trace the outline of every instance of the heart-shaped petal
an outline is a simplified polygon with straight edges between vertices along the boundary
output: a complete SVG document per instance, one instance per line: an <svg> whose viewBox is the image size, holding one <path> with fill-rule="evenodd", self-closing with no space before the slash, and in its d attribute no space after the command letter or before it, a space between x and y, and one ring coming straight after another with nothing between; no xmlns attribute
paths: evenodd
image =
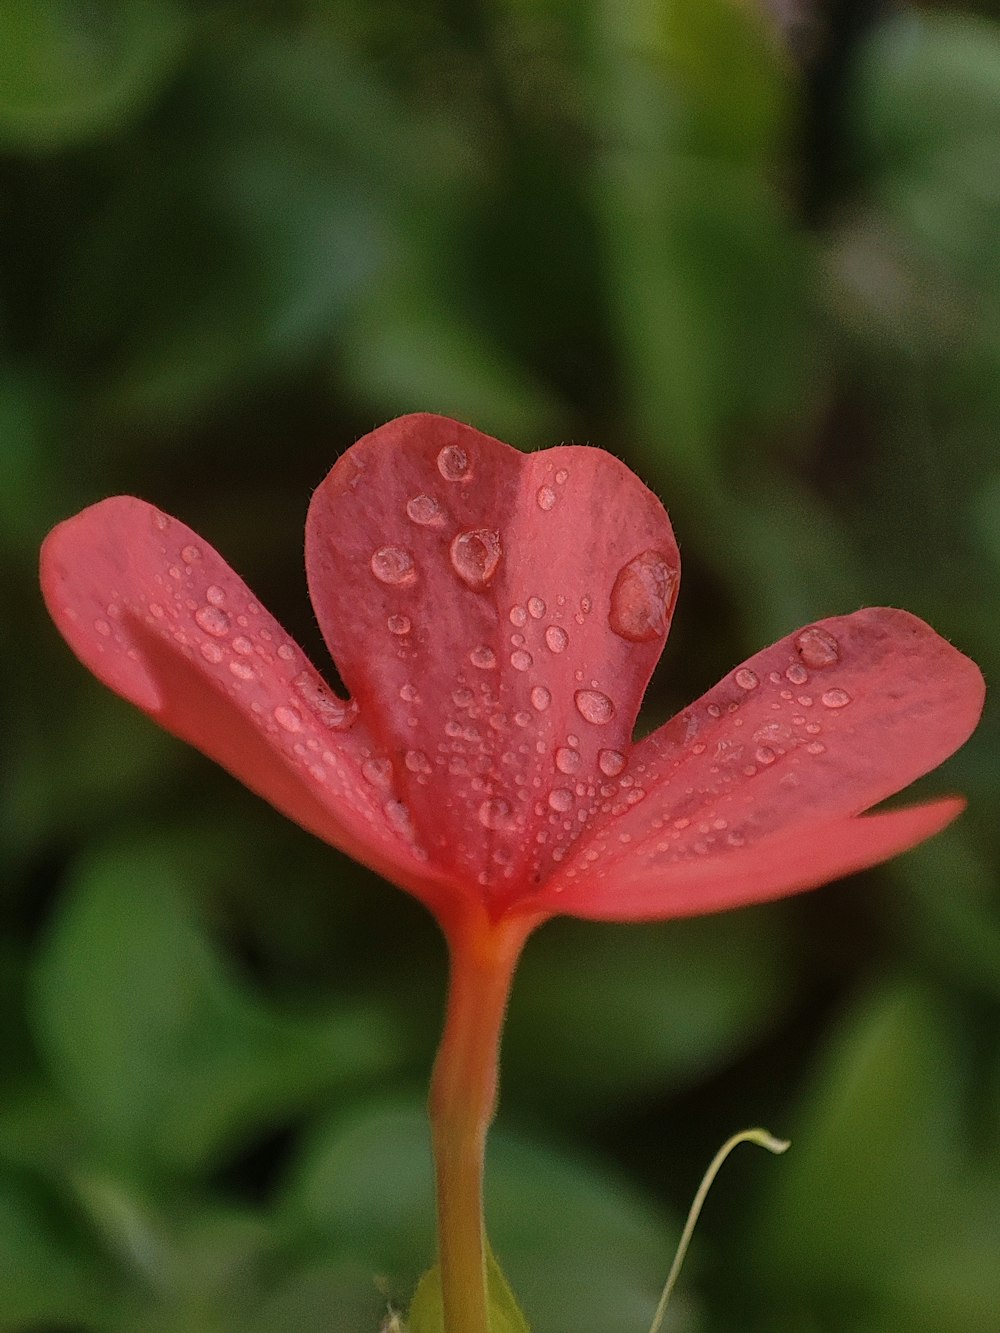
<svg viewBox="0 0 1000 1333"><path fill-rule="evenodd" d="M680 568L677 547L663 506L622 463L600 450L566 446L527 456L466 426L438 417L417 414L391 423L362 439L341 459L314 495L307 526L307 568L311 595L327 644L348 687L373 731L433 864L460 884L479 886L496 911L546 878L557 856L581 834L588 806L579 793L624 762L640 700L669 628Z"/></svg>

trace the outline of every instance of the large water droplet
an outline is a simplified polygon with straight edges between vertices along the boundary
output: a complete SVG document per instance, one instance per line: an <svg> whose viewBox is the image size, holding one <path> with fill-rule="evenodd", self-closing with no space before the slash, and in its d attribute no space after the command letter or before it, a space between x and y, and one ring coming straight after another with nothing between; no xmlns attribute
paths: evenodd
<svg viewBox="0 0 1000 1333"><path fill-rule="evenodd" d="M568 634L561 626L551 625L546 628L544 636L546 645L551 652L558 654L564 652L568 645Z"/></svg>
<svg viewBox="0 0 1000 1333"><path fill-rule="evenodd" d="M577 750L566 747L561 747L556 750L554 758L556 767L563 773L569 775L578 772L582 763L581 756Z"/></svg>
<svg viewBox="0 0 1000 1333"><path fill-rule="evenodd" d="M545 711L550 706L552 697L550 691L543 686L535 686L531 691L530 698L533 706L538 712Z"/></svg>
<svg viewBox="0 0 1000 1333"><path fill-rule="evenodd" d="M212 605L205 605L197 610L194 617L196 622L205 632L217 637L224 637L230 630L230 621L228 615L217 607Z"/></svg>
<svg viewBox="0 0 1000 1333"><path fill-rule="evenodd" d="M614 702L605 694L592 688L575 691L574 700L577 708L581 716L588 722L594 725L604 725L611 721L615 712Z"/></svg>
<svg viewBox="0 0 1000 1333"><path fill-rule="evenodd" d="M420 494L407 501L406 510L408 517L414 522L422 526L441 526L444 522L444 515L438 501L432 496L425 494Z"/></svg>
<svg viewBox="0 0 1000 1333"><path fill-rule="evenodd" d="M528 611L532 618L537 620L542 618L545 614L546 610L546 605L543 599L537 596L533 596L528 598L527 607Z"/></svg>
<svg viewBox="0 0 1000 1333"><path fill-rule="evenodd" d="M678 581L677 571L662 554L654 550L647 550L638 555L619 571L612 589L609 612L609 623L612 630L621 637L632 642L645 642L665 635Z"/></svg>
<svg viewBox="0 0 1000 1333"><path fill-rule="evenodd" d="M497 661L494 651L488 645L479 645L471 650L469 657L472 664L479 669L490 670L496 667Z"/></svg>
<svg viewBox="0 0 1000 1333"><path fill-rule="evenodd" d="M754 671L746 667L742 667L735 672L735 682L742 689L749 692L757 688L759 684L759 678Z"/></svg>
<svg viewBox="0 0 1000 1333"><path fill-rule="evenodd" d="M573 804L573 794L568 788L556 788L549 793L548 800L548 804L554 811L561 812L565 812L569 810Z"/></svg>
<svg viewBox="0 0 1000 1333"><path fill-rule="evenodd" d="M302 718L298 710L292 707L281 705L274 709L273 714L276 723L289 733L296 733L301 730Z"/></svg>
<svg viewBox="0 0 1000 1333"><path fill-rule="evenodd" d="M373 573L382 582L389 585L403 585L411 583L417 578L412 555L400 547L390 545L377 549L371 557L370 565Z"/></svg>
<svg viewBox="0 0 1000 1333"><path fill-rule="evenodd" d="M512 607L509 612L509 618L512 624L518 628L523 628L527 620L527 612L524 606L517 604Z"/></svg>
<svg viewBox="0 0 1000 1333"><path fill-rule="evenodd" d="M212 605L216 607L220 607L224 605L226 595L224 590L220 587L216 585L210 585L206 590L206 600Z"/></svg>
<svg viewBox="0 0 1000 1333"><path fill-rule="evenodd" d="M471 475L469 456L466 451L458 445L449 445L441 449L437 457L437 466L442 476L448 481L460 481L469 479Z"/></svg>
<svg viewBox="0 0 1000 1333"><path fill-rule="evenodd" d="M851 694L840 688L832 688L824 693L821 697L822 704L828 708L833 709L837 709L847 706L851 701Z"/></svg>
<svg viewBox="0 0 1000 1333"><path fill-rule="evenodd" d="M614 777L621 773L627 763L624 755L616 750L603 749L598 752L598 764L602 772L609 777Z"/></svg>
<svg viewBox="0 0 1000 1333"><path fill-rule="evenodd" d="M546 512L550 511L554 506L556 502L556 493L549 485L543 485L536 491L536 500L539 508Z"/></svg>
<svg viewBox="0 0 1000 1333"><path fill-rule="evenodd" d="M451 563L459 577L471 588L477 590L485 586L495 573L502 554L502 548L499 533L494 530L479 528L460 533L453 540L450 550Z"/></svg>
<svg viewBox="0 0 1000 1333"><path fill-rule="evenodd" d="M517 649L511 654L510 659L511 666L516 670L521 671L529 670L533 663L533 659L530 653L523 649Z"/></svg>
<svg viewBox="0 0 1000 1333"><path fill-rule="evenodd" d="M839 645L835 637L820 626L811 626L800 632L794 640L795 647L805 666L811 669L820 669L838 663L840 656Z"/></svg>

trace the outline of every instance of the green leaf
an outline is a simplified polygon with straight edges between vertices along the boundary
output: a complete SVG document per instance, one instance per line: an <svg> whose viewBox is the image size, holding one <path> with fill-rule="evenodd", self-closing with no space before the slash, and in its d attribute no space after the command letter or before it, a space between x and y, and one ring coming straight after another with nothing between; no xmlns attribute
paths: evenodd
<svg viewBox="0 0 1000 1333"><path fill-rule="evenodd" d="M487 1252L487 1289L488 1293L490 1333L530 1333L527 1322L518 1307L512 1291L492 1251ZM444 1333L444 1320L439 1268L435 1266L424 1275L418 1285L408 1315L409 1333Z"/></svg>
<svg viewBox="0 0 1000 1333"><path fill-rule="evenodd" d="M110 1159L190 1170L214 1160L260 1126L295 1113L356 1078L371 1078L396 1058L394 1033L367 1007L308 1017L273 1013L236 979L197 925L183 883L212 875L214 857L225 856L224 846L196 841L188 877L179 845L170 849L149 839L141 845L124 845L93 857L79 869L67 891L41 956L36 979L34 1013L39 1042L51 1071Z"/></svg>
<svg viewBox="0 0 1000 1333"><path fill-rule="evenodd" d="M117 128L148 105L164 83L180 51L188 27L183 11L170 0L111 0L95 6L83 0L5 0L0 9L0 143L27 152L51 151Z"/></svg>

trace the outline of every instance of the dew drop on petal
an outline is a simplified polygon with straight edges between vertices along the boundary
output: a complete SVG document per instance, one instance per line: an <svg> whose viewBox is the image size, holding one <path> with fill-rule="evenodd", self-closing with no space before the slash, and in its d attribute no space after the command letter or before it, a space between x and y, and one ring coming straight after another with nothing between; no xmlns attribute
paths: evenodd
<svg viewBox="0 0 1000 1333"><path fill-rule="evenodd" d="M566 469L560 469L555 474L555 480L558 485L562 485L567 481L569 473Z"/></svg>
<svg viewBox="0 0 1000 1333"><path fill-rule="evenodd" d="M577 750L566 747L561 747L556 750L554 758L556 767L563 773L568 775L578 772L582 763L581 756Z"/></svg>
<svg viewBox="0 0 1000 1333"><path fill-rule="evenodd" d="M621 773L626 764L626 758L622 753L611 749L601 749L598 754L598 765L604 775L610 777L614 777Z"/></svg>
<svg viewBox="0 0 1000 1333"><path fill-rule="evenodd" d="M499 798L491 798L481 804L478 811L478 817L483 826L491 830L497 830L509 828L511 820L511 808L508 802Z"/></svg>
<svg viewBox="0 0 1000 1333"><path fill-rule="evenodd" d="M392 780L392 763L387 757L370 757L363 762L361 770L364 778L367 782L378 789L385 790L391 786Z"/></svg>
<svg viewBox="0 0 1000 1333"><path fill-rule="evenodd" d="M413 825L409 810L403 802L396 800L390 800L385 802L383 809L389 823L401 834L408 839L413 839L414 835Z"/></svg>
<svg viewBox="0 0 1000 1333"><path fill-rule="evenodd" d="M290 661L294 660L295 652L294 646L288 643L283 643L277 649L277 656L284 661ZM262 636L267 632L262 630Z"/></svg>
<svg viewBox="0 0 1000 1333"><path fill-rule="evenodd" d="M416 702L420 696L417 687L411 683L404 683L399 690L399 698L405 702Z"/></svg>
<svg viewBox="0 0 1000 1333"><path fill-rule="evenodd" d="M453 540L450 549L451 562L455 571L467 586L475 590L485 587L495 573L502 554L501 540L497 531L484 528L479 528L460 533Z"/></svg>
<svg viewBox="0 0 1000 1333"><path fill-rule="evenodd" d="M666 633L669 615L678 581L677 571L661 553L651 549L643 552L620 569L612 589L609 612L609 625L616 634L630 642L643 642L658 638Z"/></svg>
<svg viewBox="0 0 1000 1333"><path fill-rule="evenodd" d="M254 678L256 673L254 667L250 663L237 659L235 659L229 662L229 669L232 674L238 678L244 680L250 680Z"/></svg>
<svg viewBox="0 0 1000 1333"><path fill-rule="evenodd" d="M525 626L527 619L527 612L525 607L521 605L514 605L509 612L509 617L510 621L515 627L520 628Z"/></svg>
<svg viewBox="0 0 1000 1333"><path fill-rule="evenodd" d="M444 515L438 501L432 496L425 494L420 494L408 500L406 504L406 511L409 518L415 523L422 526L441 526L444 522Z"/></svg>
<svg viewBox="0 0 1000 1333"><path fill-rule="evenodd" d="M233 639L232 644L233 651L242 656L248 656L252 654L253 650L253 645L251 640L245 636L240 635Z"/></svg>
<svg viewBox="0 0 1000 1333"><path fill-rule="evenodd" d="M469 458L467 452L461 447L457 445L448 445L441 449L437 456L437 465L440 473L447 481L460 481L469 479L471 475Z"/></svg>
<svg viewBox="0 0 1000 1333"><path fill-rule="evenodd" d="M818 755L824 753L827 747L820 741L812 741L807 744L805 748L810 755Z"/></svg>
<svg viewBox="0 0 1000 1333"><path fill-rule="evenodd" d="M206 632L216 637L224 637L230 630L230 621L227 614L214 605L206 605L196 610L194 618L197 624Z"/></svg>
<svg viewBox="0 0 1000 1333"><path fill-rule="evenodd" d="M198 547L189 544L184 546L180 552L181 557L184 562L188 564L193 564L201 559L201 553Z"/></svg>
<svg viewBox="0 0 1000 1333"><path fill-rule="evenodd" d="M767 766L773 763L777 757L775 750L769 746L759 746L755 752L755 758L758 763L764 766Z"/></svg>
<svg viewBox="0 0 1000 1333"><path fill-rule="evenodd" d="M832 688L824 693L821 697L821 701L823 705L830 709L836 709L843 708L851 702L851 697L849 693L840 688Z"/></svg>
<svg viewBox="0 0 1000 1333"><path fill-rule="evenodd" d="M391 633L398 636L402 636L408 634L411 629L411 621L407 616L399 614L389 615L387 622L387 627Z"/></svg>
<svg viewBox="0 0 1000 1333"><path fill-rule="evenodd" d="M206 600L212 605L216 607L220 607L224 605L225 599L225 591L220 587L216 585L210 585L206 590Z"/></svg>
<svg viewBox="0 0 1000 1333"><path fill-rule="evenodd" d="M469 657L472 665L482 670L489 670L496 667L497 661L494 651L488 645L479 645L471 650Z"/></svg>
<svg viewBox="0 0 1000 1333"><path fill-rule="evenodd" d="M614 702L605 694L593 689L583 689L575 692L574 701L580 715L588 722L594 725L604 725L611 721L615 712Z"/></svg>
<svg viewBox="0 0 1000 1333"><path fill-rule="evenodd" d="M404 585L415 581L416 575L413 559L409 552L399 547L390 545L379 548L373 554L370 561L370 566L376 578L388 585Z"/></svg>
<svg viewBox="0 0 1000 1333"><path fill-rule="evenodd" d="M558 812L565 812L569 810L573 804L573 793L567 788L556 788L549 793L548 799L548 803L551 808Z"/></svg>
<svg viewBox="0 0 1000 1333"><path fill-rule="evenodd" d="M551 652L558 654L564 652L568 645L568 634L561 626L551 625L546 628L544 636L546 645Z"/></svg>
<svg viewBox="0 0 1000 1333"><path fill-rule="evenodd" d="M759 679L755 672L746 667L742 667L735 672L735 680L737 685L742 689L749 692L757 688L759 684Z"/></svg>
<svg viewBox="0 0 1000 1333"><path fill-rule="evenodd" d="M222 649L214 640L206 640L201 643L199 649L202 657L210 663L217 664L222 661L224 654Z"/></svg>
<svg viewBox="0 0 1000 1333"><path fill-rule="evenodd" d="M805 684L808 680L808 673L803 665L799 664L792 664L785 670L785 676L792 684L799 685Z"/></svg>
<svg viewBox="0 0 1000 1333"><path fill-rule="evenodd" d="M273 713L276 723L289 733L295 733L301 731L302 717L298 710L292 707L282 705L275 708Z"/></svg>
<svg viewBox="0 0 1000 1333"><path fill-rule="evenodd" d="M318 680L310 672L303 672L294 678L292 685L298 695L323 725L332 730L345 730L352 725L357 716L358 710L357 705L352 701L345 702L336 697L323 682Z"/></svg>
<svg viewBox="0 0 1000 1333"><path fill-rule="evenodd" d="M546 609L546 605L542 598L537 596L533 596L528 598L527 607L528 611L531 617L536 620L540 619L545 615Z"/></svg>
<svg viewBox="0 0 1000 1333"><path fill-rule="evenodd" d="M94 620L94 628L97 633L103 637L109 637L111 633L111 627L107 620L101 619Z"/></svg>
<svg viewBox="0 0 1000 1333"><path fill-rule="evenodd" d="M523 649L517 649L511 654L510 659L511 666L516 670L521 671L529 670L533 663L533 659L530 653Z"/></svg>
<svg viewBox="0 0 1000 1333"><path fill-rule="evenodd" d="M545 686L536 686L532 689L530 697L533 706L538 712L545 711L550 706L552 697L550 691Z"/></svg>
<svg viewBox="0 0 1000 1333"><path fill-rule="evenodd" d="M811 669L819 669L830 666L838 662L840 658L839 644L834 636L820 626L811 626L800 632L794 640L795 648L805 666Z"/></svg>
<svg viewBox="0 0 1000 1333"><path fill-rule="evenodd" d="M540 509L546 512L550 511L554 506L556 502L556 493L549 485L543 485L536 491L536 501Z"/></svg>
<svg viewBox="0 0 1000 1333"><path fill-rule="evenodd" d="M427 755L422 751L416 750L406 751L404 758L405 765L409 772L418 773L427 773L431 772L431 765Z"/></svg>

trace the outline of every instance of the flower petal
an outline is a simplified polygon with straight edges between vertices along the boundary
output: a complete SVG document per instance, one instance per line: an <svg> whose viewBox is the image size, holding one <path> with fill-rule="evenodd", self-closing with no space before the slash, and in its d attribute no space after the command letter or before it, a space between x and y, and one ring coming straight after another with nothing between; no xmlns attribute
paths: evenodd
<svg viewBox="0 0 1000 1333"><path fill-rule="evenodd" d="M362 774L373 747L355 707L333 696L299 648L257 604L246 586L209 545L181 523L133 497L117 497L101 502L55 528L46 540L41 555L41 585L50 615L81 661L104 683L143 710L166 729L197 747L293 820L425 898L434 897L400 807Z"/></svg>
<svg viewBox="0 0 1000 1333"><path fill-rule="evenodd" d="M456 421L416 414L399 419L365 437L342 457L313 497L307 527L306 560L312 599L326 640L343 678L394 765L397 781L433 863L460 882L485 887L494 906L533 887L550 872L553 850L567 847L582 829L588 784L623 760L642 694L667 634L676 594L680 560L668 519L658 500L618 461L600 450L566 446L527 456Z"/></svg>
<svg viewBox="0 0 1000 1333"><path fill-rule="evenodd" d="M985 688L978 668L916 617L902 611L874 608L816 623L759 653L633 750L628 770L603 792L606 798L586 842L577 845L552 888L564 890L559 909L611 916L629 884L649 898L644 914L656 915L655 895L662 894L663 915L673 915L678 884L693 887L703 881L710 900L751 901L819 882L837 869L836 840L842 832L845 870L893 854L876 850L883 835L891 845L896 831L911 825L850 820L938 765L966 740L980 716ZM816 874L809 869L810 848L815 849ZM796 868L789 880L782 857Z"/></svg>
<svg viewBox="0 0 1000 1333"><path fill-rule="evenodd" d="M660 920L707 914L778 898L809 889L872 866L908 850L945 828L966 806L961 798L946 799L864 816L840 818L827 823L791 829L735 853L678 862L663 868L627 864L618 878L598 892L582 872L577 883L563 879L553 889L552 907L563 913L596 920Z"/></svg>

